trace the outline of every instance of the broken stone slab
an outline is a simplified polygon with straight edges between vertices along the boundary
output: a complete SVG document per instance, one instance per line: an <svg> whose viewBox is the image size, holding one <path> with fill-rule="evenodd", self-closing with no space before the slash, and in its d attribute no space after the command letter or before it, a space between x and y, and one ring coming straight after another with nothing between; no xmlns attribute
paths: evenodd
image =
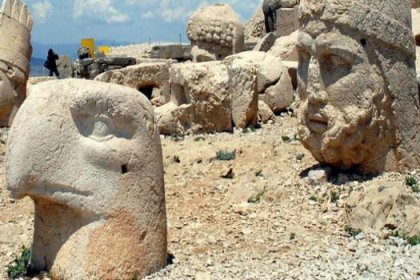
<svg viewBox="0 0 420 280"><path fill-rule="evenodd" d="M150 99L152 99L153 88L159 88L164 103L169 102L170 98L169 75L171 64L171 62L166 61L157 62L143 63L116 70L108 71L97 76L94 80L117 84L133 88L143 93Z"/></svg>

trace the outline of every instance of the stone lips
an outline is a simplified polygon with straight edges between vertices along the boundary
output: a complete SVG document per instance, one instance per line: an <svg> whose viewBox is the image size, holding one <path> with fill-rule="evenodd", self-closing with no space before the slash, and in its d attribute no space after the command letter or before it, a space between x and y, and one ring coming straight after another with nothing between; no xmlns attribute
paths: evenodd
<svg viewBox="0 0 420 280"><path fill-rule="evenodd" d="M9 135L6 156L6 179L8 188L15 197L29 196L35 201L35 228L32 263L35 269L49 270L51 275L58 279L131 279L145 276L165 266L167 257L166 236L166 219L162 156L159 133L154 121L153 109L146 98L133 89L106 83L70 79L41 83L33 87L30 95L17 114Z"/></svg>
<svg viewBox="0 0 420 280"><path fill-rule="evenodd" d="M348 26L364 34L369 37L375 38L395 48L400 49L408 55L415 57L415 43L412 35L411 26L411 16L403 11L409 9L410 3L407 1L397 1L399 2L376 0L348 1L336 0L302 0L300 7L300 19L302 27L304 27L316 18L320 19L325 22ZM407 9L401 7L401 5L406 5Z"/></svg>
<svg viewBox="0 0 420 280"><path fill-rule="evenodd" d="M2 35L0 38L0 60L6 61L19 68L24 72L26 76L29 76L29 61L32 53L32 49L30 41L33 21L26 5L20 0L4 0L0 12L0 32Z"/></svg>

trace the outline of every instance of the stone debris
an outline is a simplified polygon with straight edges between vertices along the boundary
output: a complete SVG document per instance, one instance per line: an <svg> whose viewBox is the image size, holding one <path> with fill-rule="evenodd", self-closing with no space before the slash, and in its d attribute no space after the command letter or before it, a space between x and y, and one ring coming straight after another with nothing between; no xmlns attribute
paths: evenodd
<svg viewBox="0 0 420 280"><path fill-rule="evenodd" d="M102 73L111 70L115 70L123 68L132 65L136 64L135 58L131 57L113 57L107 56L109 57L91 58L87 58L76 61L74 65L75 71L75 76L81 78L93 80L97 76Z"/></svg>

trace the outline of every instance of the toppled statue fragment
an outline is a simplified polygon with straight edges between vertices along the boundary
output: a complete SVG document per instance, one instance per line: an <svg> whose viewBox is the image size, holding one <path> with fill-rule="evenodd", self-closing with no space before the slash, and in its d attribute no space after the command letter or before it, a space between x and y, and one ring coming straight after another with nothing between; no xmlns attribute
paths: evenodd
<svg viewBox="0 0 420 280"><path fill-rule="evenodd" d="M420 106L415 74L415 47L411 29L411 1L356 0L302 0L300 4L301 23L298 41L299 62L298 73L298 91L302 102L300 113L301 124L300 137L303 144L318 161L341 168L355 167L367 173L379 173L385 171L401 171L420 167Z"/></svg>
<svg viewBox="0 0 420 280"><path fill-rule="evenodd" d="M29 63L32 53L32 47L30 41L33 22L27 7L21 0L4 0L0 10L0 127L10 126L18 109L23 102L26 96L26 85L29 75L30 68Z"/></svg>
<svg viewBox="0 0 420 280"><path fill-rule="evenodd" d="M53 279L136 279L152 273L165 266L167 258L166 219L162 155L159 132L154 121L153 108L144 96L133 89L117 85L83 80L68 79L46 82L33 86L30 95L17 114L9 135L6 156L6 179L8 189L15 198L30 196L35 203L35 227L31 265L34 270L47 270Z"/></svg>

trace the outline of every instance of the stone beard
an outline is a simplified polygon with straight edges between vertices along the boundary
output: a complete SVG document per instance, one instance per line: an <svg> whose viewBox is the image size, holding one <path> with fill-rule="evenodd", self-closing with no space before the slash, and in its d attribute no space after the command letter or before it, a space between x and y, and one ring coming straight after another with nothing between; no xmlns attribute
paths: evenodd
<svg viewBox="0 0 420 280"><path fill-rule="evenodd" d="M405 114L405 112L396 112L398 105L393 102L400 98L395 95L402 94L404 103L404 93L411 92L412 76L410 63L403 65L400 61L409 61L405 53L409 47L390 50L385 47L382 41L352 27L351 24L342 24L321 20L321 16L308 19L304 14L301 20L301 27L297 47L299 55L298 80L298 92L301 101L299 115L300 120L299 135L303 144L319 162L346 169L354 166L367 173L377 173L387 170L397 170L400 160L410 153L405 147L395 148L404 142L404 135L398 131L401 127L396 114ZM418 126L418 96L411 99L414 113L411 117L409 108L404 119L410 116L414 126ZM324 15L330 13L328 3L324 11ZM418 159L414 153L414 166ZM415 137L411 141L415 143L419 139ZM398 61L393 67L393 60ZM400 68L396 73L393 68ZM396 85L400 86L396 92ZM315 9L311 12L316 13Z"/></svg>

